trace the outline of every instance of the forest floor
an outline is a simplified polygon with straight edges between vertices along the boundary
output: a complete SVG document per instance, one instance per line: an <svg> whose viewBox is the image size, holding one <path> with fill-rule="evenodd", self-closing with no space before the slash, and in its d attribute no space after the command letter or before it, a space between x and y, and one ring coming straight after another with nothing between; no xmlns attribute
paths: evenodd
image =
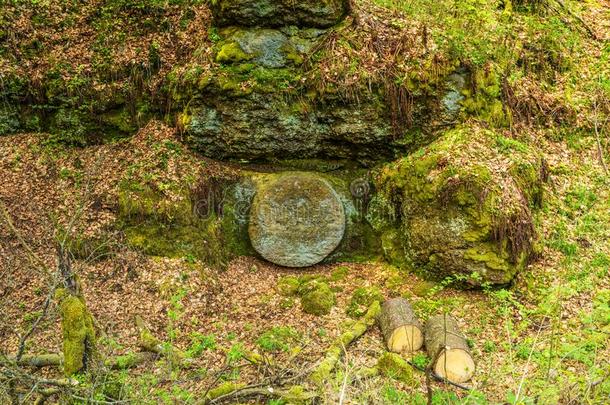
<svg viewBox="0 0 610 405"><path fill-rule="evenodd" d="M290 369L297 373L317 363L349 319L346 311L355 288L377 285L386 297L401 295L409 298L421 319L445 311L457 318L470 343L478 367L468 391L432 381L435 403L605 403L610 397L610 180L599 165L594 138L580 135L553 139L540 135L536 140L551 168L542 210L536 215L542 253L510 286L466 291L427 281L379 261L320 265L298 270L281 268L252 257L238 257L224 270L212 270L193 257L173 258L149 257L127 246L120 232L115 231L117 184L134 160L159 159L154 150L163 142L181 143L173 130L153 122L132 138L105 145L76 149L46 143L43 133L0 137L0 198L23 242L4 224L0 229L0 352L15 353L21 334L39 314L50 285L35 256L49 268L55 267L55 243L59 226L75 218L87 233L100 233L113 245L112 254L93 260L74 261L88 307L94 315L104 357L139 352L135 317L142 317L156 336L193 356L193 363L187 368L175 368L162 359L119 374L131 397L143 403L197 403L210 388L223 381L256 383ZM329 381L322 398L324 403L426 403L427 388L425 374L414 369L414 383L407 384L380 376L344 385L345 378L364 366L373 367L385 348L379 331L375 326L348 349L338 368L340 372ZM304 313L297 299L280 295L276 285L283 275L322 274L336 293L337 302L329 315L315 316ZM27 353L61 352L61 327L55 304L27 345ZM269 360L254 365L244 360L248 352L257 352ZM173 158L187 164L198 157L187 151ZM85 189L92 197L81 215L78 207ZM425 361L424 352L414 354L414 363ZM202 164L212 169L222 166L206 159Z"/></svg>

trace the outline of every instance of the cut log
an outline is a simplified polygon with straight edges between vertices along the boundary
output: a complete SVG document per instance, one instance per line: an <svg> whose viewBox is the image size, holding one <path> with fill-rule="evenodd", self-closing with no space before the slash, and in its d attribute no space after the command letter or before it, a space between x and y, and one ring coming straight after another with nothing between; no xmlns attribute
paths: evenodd
<svg viewBox="0 0 610 405"><path fill-rule="evenodd" d="M425 342L428 354L432 360L432 368L435 374L448 380L455 383L461 383L470 380L475 371L475 364L464 336L460 331L456 320L448 314L433 316L427 321L425 331Z"/></svg>
<svg viewBox="0 0 610 405"><path fill-rule="evenodd" d="M403 298L399 297L384 301L379 319L379 324L389 351L398 353L405 352L412 352L421 348L423 344L423 334L421 325L408 301Z"/></svg>
<svg viewBox="0 0 610 405"><path fill-rule="evenodd" d="M41 354L37 355L23 355L17 363L21 366L35 367L39 368L53 366L60 366L63 362L63 354Z"/></svg>

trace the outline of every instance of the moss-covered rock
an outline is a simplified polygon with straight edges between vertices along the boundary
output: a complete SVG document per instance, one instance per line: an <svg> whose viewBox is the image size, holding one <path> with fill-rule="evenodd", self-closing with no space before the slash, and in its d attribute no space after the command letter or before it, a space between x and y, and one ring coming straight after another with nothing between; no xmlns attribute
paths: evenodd
<svg viewBox="0 0 610 405"><path fill-rule="evenodd" d="M218 31L223 39L216 44L216 62L224 64L231 64L249 62L264 68L281 68L293 65L300 65L306 56L316 44L319 36L324 32L320 30L295 30L285 29L281 30L261 28L243 28L231 27Z"/></svg>
<svg viewBox="0 0 610 405"><path fill-rule="evenodd" d="M351 159L363 165L394 157L397 153L413 150L435 139L435 129L453 124L460 113L466 74L456 70L455 64L449 63L439 72L438 68L431 69L439 76L432 83L408 79L409 108L409 124L397 125L395 109L392 105L385 82L367 83L362 88L349 90L355 94L363 94L355 100L348 98L327 79L319 83L316 61L321 55L311 53L319 49L325 36L323 30L286 27L280 29L237 27L229 27L217 30L218 40L214 46L215 64L212 68L195 58L185 69L169 74L169 95L176 103L177 120L184 126L190 145L207 156L224 159L254 160L285 158Z"/></svg>
<svg viewBox="0 0 610 405"><path fill-rule="evenodd" d="M390 156L402 147L395 142L386 107L378 97L371 97L356 107L339 100L316 103L306 97L289 100L282 94L282 87L289 88L294 82L282 76L275 80L268 74L262 85L256 77L233 77L236 81L219 83L220 88L229 95L244 95L238 101L231 97L217 96L189 106L189 121L186 128L191 144L206 155L225 158L253 160L274 158L280 156L287 158L350 158L368 161ZM262 91L249 91L253 86L263 86Z"/></svg>
<svg viewBox="0 0 610 405"><path fill-rule="evenodd" d="M81 297L70 293L64 289L60 289L56 291L55 297L59 304L62 323L64 366L64 373L67 375L72 375L86 368L88 361L94 353L96 338L93 323L93 319L86 306L84 299Z"/></svg>
<svg viewBox="0 0 610 405"><path fill-rule="evenodd" d="M383 302L384 297L380 289L375 286L370 287L360 287L354 290L347 309L347 314L353 317L359 317L365 314L371 304L375 301Z"/></svg>
<svg viewBox="0 0 610 405"><path fill-rule="evenodd" d="M118 223L129 244L149 255L177 258L196 258L216 268L224 268L232 257L254 253L249 243L247 233L247 209L252 195L251 184L223 174L207 175L201 171L201 162L172 141L156 142L152 140L152 145L144 146L152 156L135 163L126 172L118 187ZM168 165L179 174L175 175L167 172Z"/></svg>
<svg viewBox="0 0 610 405"><path fill-rule="evenodd" d="M302 290L301 305L304 312L315 315L323 315L328 314L336 302L335 295L327 283L314 280L305 284Z"/></svg>
<svg viewBox="0 0 610 405"><path fill-rule="evenodd" d="M303 1L281 0L216 0L211 3L215 25L222 26L232 25L277 27L294 25L298 26L319 27L329 27L338 23L346 14L348 10L348 2L344 0L317 0Z"/></svg>
<svg viewBox="0 0 610 405"><path fill-rule="evenodd" d="M447 276L473 284L489 283L500 284L509 282L518 271L523 268L532 251L532 244L536 236L531 212L541 200L542 191L541 176L541 159L531 148L514 141L513 147L505 149L502 136L487 130L463 127L446 132L439 140L407 157L387 165L377 175L377 186L380 192L375 198L384 201L375 205L378 209L372 215L371 221L382 233L387 258L399 264L412 266L429 277L440 278Z"/></svg>
<svg viewBox="0 0 610 405"><path fill-rule="evenodd" d="M413 386L417 385L417 381L413 375L413 367L406 362L399 354L389 352L385 352L379 359L377 365L380 374L387 377L400 381L409 385L409 386Z"/></svg>

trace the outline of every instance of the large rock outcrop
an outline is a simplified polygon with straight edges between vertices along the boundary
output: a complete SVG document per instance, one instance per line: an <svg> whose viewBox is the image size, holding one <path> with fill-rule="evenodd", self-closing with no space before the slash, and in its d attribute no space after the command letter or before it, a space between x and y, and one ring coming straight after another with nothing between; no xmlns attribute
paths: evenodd
<svg viewBox="0 0 610 405"><path fill-rule="evenodd" d="M418 88L417 78L405 78L410 88L408 98L409 125L398 125L389 106L389 99L397 95L388 94L387 83L382 80L368 83L358 90L363 95L350 99L340 88L316 79L319 75L319 58L325 51L325 44L332 32L325 28L338 22L348 12L345 2L335 0L304 2L245 0L236 2L218 1L213 5L215 26L210 34L215 42L211 56L216 64L210 69L201 67L196 56L187 69L170 76L169 89L188 139L193 148L213 158L255 161L283 158L347 158L368 165L429 143L435 138L435 129L454 122L460 110L461 92L465 84L464 74L455 72L456 65L448 62L442 67L435 67L434 81Z"/></svg>
<svg viewBox="0 0 610 405"><path fill-rule="evenodd" d="M286 26L290 25L327 28L336 24L348 13L348 0L311 0L305 1L283 0L214 0L212 6L215 24L219 26L235 25L250 26Z"/></svg>
<svg viewBox="0 0 610 405"><path fill-rule="evenodd" d="M459 128L447 132L435 142L411 155L387 165L380 170L376 180L379 193L372 202L368 215L373 226L382 232L383 248L389 260L405 265L434 278L452 277L456 281L479 285L484 283L501 284L509 282L519 270L523 268L533 252L533 245L536 235L531 211L540 204L542 193L543 164L537 154L526 145L487 130L475 128Z"/></svg>

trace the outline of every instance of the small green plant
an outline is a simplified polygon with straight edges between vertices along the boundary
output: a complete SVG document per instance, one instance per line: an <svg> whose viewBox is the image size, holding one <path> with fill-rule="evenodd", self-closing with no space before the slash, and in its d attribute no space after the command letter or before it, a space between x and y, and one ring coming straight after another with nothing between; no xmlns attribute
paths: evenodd
<svg viewBox="0 0 610 405"><path fill-rule="evenodd" d="M191 335L191 343L187 351L187 355L194 358L200 356L204 351L208 350L212 350L216 349L216 340L215 336L210 334L206 335L201 334L197 332L193 332Z"/></svg>
<svg viewBox="0 0 610 405"><path fill-rule="evenodd" d="M497 349L495 342L488 340L484 342L483 347L483 351L487 353L491 353L496 351Z"/></svg>
<svg viewBox="0 0 610 405"><path fill-rule="evenodd" d="M245 355L245 349L242 343L237 343L233 345L232 345L230 349L227 351L226 355L228 364L233 364L244 357Z"/></svg>
<svg viewBox="0 0 610 405"><path fill-rule="evenodd" d="M422 369L426 369L430 361L429 357L426 354L422 353L418 353L413 356L412 361L412 362L417 368Z"/></svg>
<svg viewBox="0 0 610 405"><path fill-rule="evenodd" d="M332 272L330 277L330 281L339 281L344 280L347 276L349 272L349 267L345 266L340 266L335 269Z"/></svg>
<svg viewBox="0 0 610 405"><path fill-rule="evenodd" d="M365 314L369 306L375 301L383 302L384 298L383 295L378 287L374 286L372 287L361 287L356 289L353 294L347 309L347 314L353 317L359 317Z"/></svg>
<svg viewBox="0 0 610 405"><path fill-rule="evenodd" d="M409 397L407 393L399 390L392 386L389 385L382 388L382 396L386 403L391 404L404 404L409 403Z"/></svg>
<svg viewBox="0 0 610 405"><path fill-rule="evenodd" d="M170 342L176 339L179 331L176 328L176 324L178 320L182 317L183 313L184 306L182 300L186 295L188 291L183 288L178 291L171 296L170 301L170 306L167 312L169 320L169 323L167 329L168 335Z"/></svg>

